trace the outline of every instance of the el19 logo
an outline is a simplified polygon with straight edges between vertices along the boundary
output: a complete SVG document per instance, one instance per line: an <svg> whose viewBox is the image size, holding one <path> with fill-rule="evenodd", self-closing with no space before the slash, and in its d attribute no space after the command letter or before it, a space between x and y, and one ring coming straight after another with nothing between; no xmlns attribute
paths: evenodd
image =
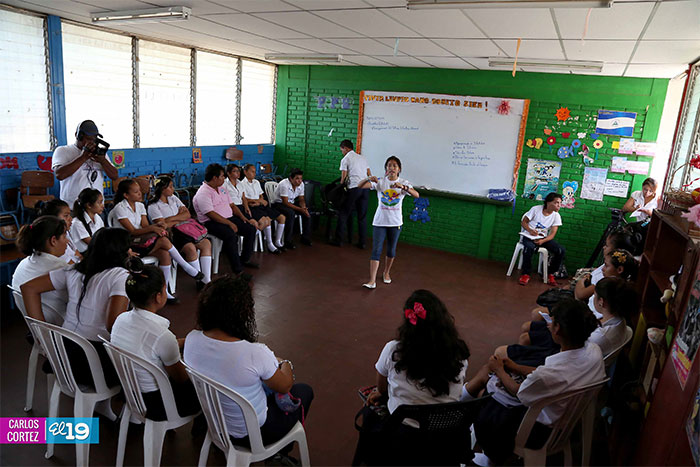
<svg viewBox="0 0 700 467"><path fill-rule="evenodd" d="M98 418L46 418L46 442L57 444L95 444L99 443L99 422Z"/></svg>

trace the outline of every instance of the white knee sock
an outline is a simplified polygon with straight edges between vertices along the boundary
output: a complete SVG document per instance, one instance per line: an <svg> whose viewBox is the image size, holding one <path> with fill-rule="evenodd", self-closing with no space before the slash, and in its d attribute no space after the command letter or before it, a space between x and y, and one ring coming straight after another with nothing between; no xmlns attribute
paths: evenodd
<svg viewBox="0 0 700 467"><path fill-rule="evenodd" d="M205 284L211 282L211 276L212 256L201 256L199 259L201 271L204 275L203 281Z"/></svg>
<svg viewBox="0 0 700 467"><path fill-rule="evenodd" d="M192 276L196 276L199 271L188 263L179 253L174 246L168 251L171 257L188 275Z"/></svg>
<svg viewBox="0 0 700 467"><path fill-rule="evenodd" d="M200 260L196 259L192 261L189 261L188 264L194 268L197 272L200 272L200 266L199 261Z"/></svg>
<svg viewBox="0 0 700 467"><path fill-rule="evenodd" d="M170 287L169 287L171 280L171 265L163 266L164 265L159 265L159 269L163 272L165 280L166 286L167 298L171 299L175 297L170 293Z"/></svg>
<svg viewBox="0 0 700 467"><path fill-rule="evenodd" d="M264 230L264 235L268 248L271 252L273 252L277 250L273 242L272 235L272 228L271 226L267 226Z"/></svg>
<svg viewBox="0 0 700 467"><path fill-rule="evenodd" d="M275 245L278 247L283 247L284 243L282 239L284 232L285 228L285 224L281 223L277 225L275 233Z"/></svg>

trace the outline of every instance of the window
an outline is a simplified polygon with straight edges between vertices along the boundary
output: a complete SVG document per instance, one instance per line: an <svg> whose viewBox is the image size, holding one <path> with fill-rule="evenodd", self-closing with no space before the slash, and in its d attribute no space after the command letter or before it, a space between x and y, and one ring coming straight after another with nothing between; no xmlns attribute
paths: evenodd
<svg viewBox="0 0 700 467"><path fill-rule="evenodd" d="M685 183L697 188L697 182L693 183L691 181L700 177L700 171L689 166L681 167L700 154L700 62L693 64L689 71L687 89L678 126L678 132L674 146L667 185L670 188L681 188Z"/></svg>
<svg viewBox="0 0 700 467"><path fill-rule="evenodd" d="M241 121L241 144L254 144L271 143L272 136L274 93L274 84L275 66L246 60L242 60Z"/></svg>
<svg viewBox="0 0 700 467"><path fill-rule="evenodd" d="M236 111L237 91L236 87L238 59L211 53L196 51L196 145L227 145L236 144Z"/></svg>
<svg viewBox="0 0 700 467"><path fill-rule="evenodd" d="M133 117L131 39L128 37L73 25L63 22L62 27L67 134L67 142L72 142L75 137L75 130L82 121L89 119L95 121L104 139L114 148L133 148Z"/></svg>
<svg viewBox="0 0 700 467"><path fill-rule="evenodd" d="M11 152L45 151L52 149L50 129L47 70L44 40L44 19L0 9L0 152Z"/></svg>
<svg viewBox="0 0 700 467"><path fill-rule="evenodd" d="M139 41L139 84L140 120L139 125L140 147L170 147L190 145L190 49L146 41Z"/></svg>

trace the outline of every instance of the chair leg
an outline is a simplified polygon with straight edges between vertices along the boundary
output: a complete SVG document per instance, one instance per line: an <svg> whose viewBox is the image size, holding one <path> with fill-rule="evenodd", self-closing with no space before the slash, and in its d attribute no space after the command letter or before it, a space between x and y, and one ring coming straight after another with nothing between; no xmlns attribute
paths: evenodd
<svg viewBox="0 0 700 467"><path fill-rule="evenodd" d="M564 455L565 459L564 462L564 466L572 466L572 452L570 442L567 442L566 446L564 450Z"/></svg>
<svg viewBox="0 0 700 467"><path fill-rule="evenodd" d="M305 434L303 431L297 440L299 447L299 451L301 459L301 465L305 467L309 467L311 465L309 455L308 446Z"/></svg>
<svg viewBox="0 0 700 467"><path fill-rule="evenodd" d="M74 417L92 417L94 412L96 400L88 397L84 397L80 392L76 392L74 404ZM86 444L76 444L76 467L86 466L87 467L89 463L89 456L90 444L84 443Z"/></svg>
<svg viewBox="0 0 700 467"><path fill-rule="evenodd" d="M521 251L521 248L517 245L515 250L513 256L511 260L507 274L510 277L514 269L517 260L520 255ZM522 262L522 257L521 260Z"/></svg>
<svg viewBox="0 0 700 467"><path fill-rule="evenodd" d="M167 430L167 422L154 422L147 419L145 425L143 442L144 444L144 466L160 466L164 437Z"/></svg>
<svg viewBox="0 0 700 467"><path fill-rule="evenodd" d="M547 457L546 453L543 449L537 450L526 449L524 451L524 467L537 466L546 466L546 461Z"/></svg>
<svg viewBox="0 0 700 467"><path fill-rule="evenodd" d="M38 368L37 368L39 352L38 344L35 343L32 348L28 362L27 384L24 411L27 412L31 410L33 405L33 399L36 376Z"/></svg>
<svg viewBox="0 0 700 467"><path fill-rule="evenodd" d="M250 464L251 454L235 450L233 446L231 445L227 454L227 467L249 466Z"/></svg>
<svg viewBox="0 0 700 467"><path fill-rule="evenodd" d="M539 260L542 265L542 272L543 282L547 283L548 273L548 253L546 249L545 252L539 254Z"/></svg>
<svg viewBox="0 0 700 467"><path fill-rule="evenodd" d="M210 434L207 432L206 436L203 443L200 453L198 464L199 467L206 467L211 441Z"/></svg>
<svg viewBox="0 0 700 467"><path fill-rule="evenodd" d="M49 417L53 418L57 417L59 409L60 397L61 391L53 375L47 375L47 384L49 389L48 393L49 411ZM47 443L47 447L45 455L45 458L48 459L52 457L54 452L54 443Z"/></svg>
<svg viewBox="0 0 700 467"><path fill-rule="evenodd" d="M591 448L592 442L593 428L595 417L595 403L596 399L593 399L584 413L582 419L582 457L581 466L586 467L590 465Z"/></svg>
<svg viewBox="0 0 700 467"><path fill-rule="evenodd" d="M121 413L120 428L118 440L117 460L115 466L118 467L122 467L124 463L125 450L131 412L127 404L125 404Z"/></svg>

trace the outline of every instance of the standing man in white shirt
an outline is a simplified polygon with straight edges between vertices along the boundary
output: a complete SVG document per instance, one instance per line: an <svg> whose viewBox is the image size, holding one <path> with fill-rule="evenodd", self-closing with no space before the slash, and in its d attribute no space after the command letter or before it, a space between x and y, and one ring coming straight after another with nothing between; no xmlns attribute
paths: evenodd
<svg viewBox="0 0 700 467"><path fill-rule="evenodd" d="M344 157L341 161L340 167L341 173L341 185L348 179L348 195L346 201L341 207L337 226L335 239L330 244L341 247L343 239L346 234L348 220L353 210L357 212L359 235L357 247L364 250L366 242L366 218L369 196L369 189L358 187L359 183L372 176L366 157L354 152L354 147L352 141L345 139L340 144L340 149Z"/></svg>
<svg viewBox="0 0 700 467"><path fill-rule="evenodd" d="M52 169L60 182L60 199L72 206L82 190L86 188L93 188L103 194L104 172L110 179L114 180L118 178L118 172L106 155L96 155L96 137L102 137L95 123L91 120L84 120L76 130L76 140L74 144L57 147L54 151L52 159Z"/></svg>

